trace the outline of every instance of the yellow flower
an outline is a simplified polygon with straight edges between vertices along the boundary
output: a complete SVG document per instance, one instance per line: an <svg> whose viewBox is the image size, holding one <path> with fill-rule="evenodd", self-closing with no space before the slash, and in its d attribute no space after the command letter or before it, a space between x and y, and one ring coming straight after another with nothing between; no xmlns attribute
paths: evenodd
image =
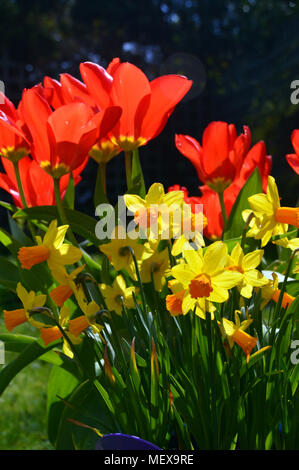
<svg viewBox="0 0 299 470"><path fill-rule="evenodd" d="M73 344L73 345L78 344L83 340L74 336L68 329L70 321L70 312L69 307L63 306L60 311L59 319L59 323L61 330L58 326L50 327L45 327L40 329L41 337L43 341L45 346L53 342L63 338L63 350L64 354L73 359L74 355L72 349L69 342ZM63 330L68 340L63 336L61 329Z"/></svg>
<svg viewBox="0 0 299 470"><path fill-rule="evenodd" d="M150 255L150 254L144 245L140 243L135 239L130 236L130 233L126 233L125 228L120 226L115 228L111 236L111 240L110 242L99 247L100 251L106 255L113 266L117 271L126 270L131 277L136 280L136 272L133 258L130 249L132 249L137 260L140 261Z"/></svg>
<svg viewBox="0 0 299 470"><path fill-rule="evenodd" d="M169 312L172 316L177 316L182 314L183 313L182 308L182 304L185 293L185 290L183 284L175 280L171 280L168 282L168 286L172 292L172 294L171 295L167 295L166 300L166 307Z"/></svg>
<svg viewBox="0 0 299 470"><path fill-rule="evenodd" d="M227 263L228 254L227 247L224 243L219 241L214 243L208 247L204 254L202 249L195 251L187 251L183 253L186 261L177 265L172 268L171 273L176 280L182 283L186 291L182 305L183 314L187 314L191 310L196 309L196 313L201 316L205 317L206 310L211 312L211 307L210 302L222 303L228 300L229 295L228 290L240 283L244 276L239 272L224 270Z"/></svg>
<svg viewBox="0 0 299 470"><path fill-rule="evenodd" d="M248 237L253 237L261 240L261 247L265 246L269 241L272 236L286 234L289 224L299 227L299 208L280 207L280 200L275 180L272 176L269 176L268 183L267 194L262 193L249 197L248 200L254 217L250 224L250 228L247 234ZM243 220L247 220L249 211L247 210L243 212Z"/></svg>
<svg viewBox="0 0 299 470"><path fill-rule="evenodd" d="M78 290L78 288L75 281L78 275L82 272L86 265L78 267L72 273L68 274L65 268L56 269L52 271L53 276L60 285L52 290L49 295L57 306L62 307L67 300Z"/></svg>
<svg viewBox="0 0 299 470"><path fill-rule="evenodd" d="M293 251L294 251L297 249L299 249L299 238L294 238L289 240L287 237L285 237L279 240L273 241L273 243L279 246L290 249Z"/></svg>
<svg viewBox="0 0 299 470"><path fill-rule="evenodd" d="M99 334L103 327L97 323L97 313L101 310L98 304L93 300L89 302L86 298L84 291L81 286L77 291L74 292L76 299L81 310L84 314L84 316L77 317L69 322L69 331L75 336L77 336L83 331L90 326L95 334Z"/></svg>
<svg viewBox="0 0 299 470"><path fill-rule="evenodd" d="M244 352L246 357L246 361L248 362L252 349L256 346L257 342L257 338L253 337L245 332L245 331L252 322L252 319L247 319L240 323L239 312L235 311L235 323L225 318L222 318L222 323L218 322L222 335L227 339L230 350L234 345L234 343L238 344L242 348Z"/></svg>
<svg viewBox="0 0 299 470"><path fill-rule="evenodd" d="M23 304L23 308L11 311L4 310L4 320L6 327L9 331L13 330L15 327L27 321L34 326L38 328L45 325L43 323L35 321L33 317L29 313L32 309L42 307L45 305L46 299L46 295L38 295L33 291L27 292L27 290L23 287L21 283L18 283L16 291L19 298Z"/></svg>
<svg viewBox="0 0 299 470"><path fill-rule="evenodd" d="M145 259L141 262L139 266L140 274L142 282L146 283L150 283L153 279L155 291L161 292L165 283L165 276L169 273L170 269L170 265L168 249L164 249L164 250L160 252L156 251L149 257Z"/></svg>
<svg viewBox="0 0 299 470"><path fill-rule="evenodd" d="M181 209L184 201L184 193L181 191L172 191L166 194L165 193L163 185L159 183L153 183L144 199L136 195L125 195L124 198L126 206L134 215L135 222L145 231L150 238L163 239L169 239L173 237L175 229L173 229L176 219L178 219L177 228L181 229L181 224L180 220L182 215Z"/></svg>
<svg viewBox="0 0 299 470"><path fill-rule="evenodd" d="M49 267L52 272L60 268L61 266L73 264L80 260L82 256L81 250L69 244L63 243L68 229L68 225L57 227L57 221L55 220L51 222L51 223L43 239L38 236L36 238L38 245L30 247L23 247L19 250L18 255L19 260L23 269L30 269L35 265L47 261Z"/></svg>
<svg viewBox="0 0 299 470"><path fill-rule="evenodd" d="M265 308L266 305L272 300L277 303L279 299L281 291L278 287L279 282L278 281L278 276L274 273L272 274L273 280L268 280L268 282L261 290L261 296L262 300L261 305L261 309ZM292 296L286 292L284 292L282 300L282 304L281 304L283 308L287 309L295 299L296 298Z"/></svg>
<svg viewBox="0 0 299 470"><path fill-rule="evenodd" d="M268 279L261 274L256 268L261 262L264 252L263 250L256 250L252 252L245 255L239 243L237 243L232 251L231 255L228 258L228 266L225 268L230 271L235 271L240 272L243 276L242 281L238 284L238 288L242 297L250 298L252 295L253 287L262 287L268 283Z"/></svg>
<svg viewBox="0 0 299 470"><path fill-rule="evenodd" d="M133 297L133 292L136 296L137 292L136 287L127 287L125 281L122 276L118 275L114 281L112 286L104 284L100 284L99 287L104 297L107 307L111 311L115 311L118 315L122 315L122 307L123 305L128 308L135 308L135 305Z"/></svg>

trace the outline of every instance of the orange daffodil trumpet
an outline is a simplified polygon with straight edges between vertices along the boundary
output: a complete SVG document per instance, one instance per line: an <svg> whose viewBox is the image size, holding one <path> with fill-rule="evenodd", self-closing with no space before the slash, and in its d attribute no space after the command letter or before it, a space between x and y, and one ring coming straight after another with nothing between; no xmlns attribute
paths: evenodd
<svg viewBox="0 0 299 470"><path fill-rule="evenodd" d="M28 292L22 285L21 283L18 283L16 291L19 298L23 304L23 308L11 311L4 310L4 320L6 328L11 332L14 328L27 321L34 326L39 327L43 326L43 324L34 320L34 318L30 315L30 311L35 308L39 308L44 306L46 301L46 295L42 294L38 295L33 291Z"/></svg>
<svg viewBox="0 0 299 470"><path fill-rule="evenodd" d="M32 267L46 261L51 271L54 271L65 265L70 265L77 262L81 259L82 254L80 249L69 244L63 242L69 227L66 225L57 227L57 221L55 220L51 222L51 223L43 239L39 236L36 237L37 245L29 247L21 247L18 253L18 257L22 268L30 270Z"/></svg>
<svg viewBox="0 0 299 470"><path fill-rule="evenodd" d="M244 331L249 327L253 320L251 319L247 319L241 322L240 323L239 312L235 311L235 323L225 318L223 318L221 322L218 322L222 335L227 339L229 348L232 349L235 343L239 345L243 350L246 357L246 362L249 362L250 355L252 350L256 347L257 343L257 338L253 337Z"/></svg>

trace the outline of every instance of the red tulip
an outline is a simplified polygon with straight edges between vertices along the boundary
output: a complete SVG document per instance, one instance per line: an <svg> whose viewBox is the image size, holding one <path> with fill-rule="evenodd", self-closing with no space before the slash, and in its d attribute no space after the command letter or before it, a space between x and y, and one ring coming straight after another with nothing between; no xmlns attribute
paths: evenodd
<svg viewBox="0 0 299 470"><path fill-rule="evenodd" d="M294 171L298 174L299 174L299 129L297 129L292 132L291 139L293 147L295 151L295 153L286 155L286 158L289 164Z"/></svg>
<svg viewBox="0 0 299 470"><path fill-rule="evenodd" d="M175 140L176 146L179 151L192 162L197 171L199 179L208 186L218 192L223 192L234 180L239 173L245 157L249 149L251 141L251 135L248 127L244 125L244 134L237 136L236 129L233 124L228 125L227 123L214 121L207 126L203 134L202 145L195 139L187 135L176 135Z"/></svg>
<svg viewBox="0 0 299 470"><path fill-rule="evenodd" d="M82 102L76 102L61 106L53 111L47 101L42 95L38 87L24 91L22 99L22 114L29 129L33 141L32 152L33 158L40 164L43 169L56 178L71 172L82 165L91 148L99 138L103 138L113 125L114 126L120 114L119 108L109 108L101 112L94 113L91 107Z"/></svg>
<svg viewBox="0 0 299 470"><path fill-rule="evenodd" d="M43 171L37 162L27 156L19 162L19 171L26 202L29 207L34 206L55 205L54 184L50 175ZM2 159L2 163L5 171L5 173L0 173L0 187L9 193L12 197L15 205L20 208L23 208L18 188L13 165L11 162L6 159ZM60 189L61 197L64 197L69 181L69 175L64 175L60 181ZM77 185L81 180L80 174L86 165L87 160L73 172L74 184Z"/></svg>
<svg viewBox="0 0 299 470"><path fill-rule="evenodd" d="M122 108L122 115L112 132L112 140L125 151L131 151L145 144L150 140L154 138L162 131L175 107L182 99L190 89L192 85L191 81L182 76L174 75L162 76L150 82L140 69L129 63L120 63L119 59L114 59L107 70L91 62L81 63L80 69L83 80L90 93L101 108L112 104Z"/></svg>

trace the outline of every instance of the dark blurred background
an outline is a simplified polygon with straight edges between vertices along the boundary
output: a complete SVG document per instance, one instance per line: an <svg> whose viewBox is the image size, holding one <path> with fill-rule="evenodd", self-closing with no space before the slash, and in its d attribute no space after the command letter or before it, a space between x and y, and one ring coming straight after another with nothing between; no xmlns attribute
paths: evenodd
<svg viewBox="0 0 299 470"><path fill-rule="evenodd" d="M177 107L162 134L140 151L147 186L157 180L167 187L176 183L189 187L191 195L199 195L197 175L190 162L179 154L174 145L174 133L186 133L200 140L204 128L211 120L222 120L236 124L239 133L245 123L250 126L254 143L264 139L269 154L273 156L273 174L277 179L283 204L296 204L298 195L298 178L285 161L285 155L293 152L290 140L292 130L299 127L299 105L292 104L290 100L292 82L299 79L299 2L276 0L120 0L0 0L0 79L4 81L8 97L17 105L23 88L32 86L42 80L45 74L58 79L60 73L67 72L79 78L79 64L83 61L94 61L105 67L115 56L141 67L149 79L168 73L180 73L194 80L195 85L190 93ZM108 189L113 203L125 189L123 157L119 156L108 165ZM90 162L84 173L85 177L78 187L77 208L93 214L92 194L95 164ZM8 198L1 192L1 199Z"/></svg>

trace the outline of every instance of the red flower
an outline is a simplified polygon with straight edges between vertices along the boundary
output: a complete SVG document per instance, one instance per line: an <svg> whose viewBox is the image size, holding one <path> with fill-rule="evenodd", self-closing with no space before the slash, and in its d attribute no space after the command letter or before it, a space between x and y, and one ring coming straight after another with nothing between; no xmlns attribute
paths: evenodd
<svg viewBox="0 0 299 470"><path fill-rule="evenodd" d="M19 115L12 102L2 93L0 93L0 99L2 103L0 106L0 154L12 161L18 161L29 153L30 149L30 144L26 136L23 128L24 124L20 119Z"/></svg>
<svg viewBox="0 0 299 470"><path fill-rule="evenodd" d="M293 147L295 151L295 153L286 155L286 158L289 164L294 171L298 174L299 174L299 129L297 129L292 132L291 139Z"/></svg>
<svg viewBox="0 0 299 470"><path fill-rule="evenodd" d="M55 200L53 179L46 172L42 170L38 163L27 156L19 162L19 171L26 202L29 207L33 206L54 205L56 204ZM2 161L5 173L0 173L0 187L9 193L12 197L15 205L20 208L24 208L23 207L19 193L13 165L11 162L3 158ZM60 181L60 190L61 196L63 199L69 182L69 175L64 175ZM81 180L80 174L86 165L87 158L84 163L73 172L74 184L77 185Z"/></svg>
<svg viewBox="0 0 299 470"><path fill-rule="evenodd" d="M32 139L33 144L31 153L34 159L40 164L43 169L56 178L71 172L82 165L92 147L98 139L102 137L115 125L115 121L119 118L120 110L117 110L109 108L101 112L94 113L91 107L82 102L76 102L60 106L54 112L45 98L42 94L38 86L24 91L21 106L22 114L29 129Z"/></svg>
<svg viewBox="0 0 299 470"><path fill-rule="evenodd" d="M270 175L272 167L272 157L266 154L266 147L263 141L260 141L251 148L248 153L244 160L239 174L235 179L234 183L238 185L241 189L255 169L258 168L261 176L263 186L263 190L266 194L268 183L268 176Z"/></svg>
<svg viewBox="0 0 299 470"><path fill-rule="evenodd" d="M218 194L213 190L209 187L205 185L200 187L202 195L199 199L199 203L203 204L203 213L207 218L208 224L204 230L204 234L207 238L212 239L217 239L221 238L224 226L219 198ZM240 189L236 184L232 184L225 190L223 194L225 207L226 211L228 217L239 193Z"/></svg>
<svg viewBox="0 0 299 470"><path fill-rule="evenodd" d="M195 139L187 135L176 135L175 140L176 146L179 151L192 162L197 171L200 180L211 188L218 192L223 192L234 180L239 173L245 157L249 149L251 142L251 135L248 127L244 126L244 134L237 136L236 129L233 124L228 125L227 123L214 121L207 126L203 134L202 145Z"/></svg>
<svg viewBox="0 0 299 470"><path fill-rule="evenodd" d="M122 116L113 130L111 140L125 151L131 151L145 144L150 140L154 138L162 131L175 107L191 88L192 82L182 76L174 75L162 76L150 82L142 71L131 63L120 63L119 59L114 59L106 70L98 65L90 62L82 63L80 69L83 80L89 92L101 108L112 104L122 108Z"/></svg>

